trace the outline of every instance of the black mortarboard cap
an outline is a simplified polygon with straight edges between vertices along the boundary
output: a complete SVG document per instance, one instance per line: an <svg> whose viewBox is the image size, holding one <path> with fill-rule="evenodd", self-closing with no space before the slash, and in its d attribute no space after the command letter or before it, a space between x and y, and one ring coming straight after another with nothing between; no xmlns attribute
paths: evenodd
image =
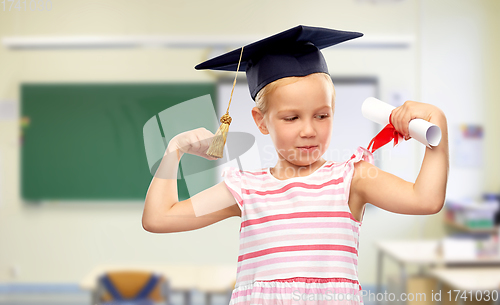
<svg viewBox="0 0 500 305"><path fill-rule="evenodd" d="M246 71L247 79L251 96L254 101L260 90L269 83L282 78L292 76L304 76L318 72L329 73L326 62L320 50L327 47L341 43L345 41L363 36L363 33L336 30L332 29L300 25L245 46L243 50L239 71ZM236 72L241 52L241 48L232 51L198 64L195 69L199 70L206 69L232 71Z"/></svg>

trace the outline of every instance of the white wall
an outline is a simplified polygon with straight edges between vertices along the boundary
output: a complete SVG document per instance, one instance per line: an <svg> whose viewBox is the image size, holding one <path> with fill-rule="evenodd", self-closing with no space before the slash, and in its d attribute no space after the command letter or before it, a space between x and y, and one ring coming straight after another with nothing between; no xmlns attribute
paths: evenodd
<svg viewBox="0 0 500 305"><path fill-rule="evenodd" d="M400 35L414 37L415 42L411 48L400 50L361 50L331 49L323 51L333 75L346 76L358 75L379 77L381 98L389 101L395 92L403 92L410 99L436 104L446 112L449 123L478 122L486 118L487 156L492 165L484 171L469 172L451 167L449 190L457 195L468 195L486 190L499 191L500 181L497 174L500 164L494 153L498 150L499 123L491 113L499 113L497 82L500 78L498 57L499 43L499 6L495 0L461 0L351 1L245 1L129 1L53 1L52 12L0 12L0 36L115 34L162 34L189 35L244 34L264 36L301 24L364 32L366 37L382 35ZM237 263L239 219L233 218L197 231L160 235L146 233L141 226L143 202L96 202L88 203L48 202L40 206L24 205L19 196L19 124L17 120L3 119L0 125L0 281L27 282L78 282L95 264L140 262L155 263ZM35 51L11 51L0 48L0 101L19 99L19 84L23 82L148 81L211 81L213 73L193 70L195 65L206 59L209 50L174 49ZM361 234L359 271L361 284L373 284L375 280L375 255L372 242L382 238L440 237L444 233L441 221L442 213L431 216L396 215L373 207L366 213ZM410 142L391 151L390 161L383 168L413 181L417 176L424 147ZM16 279L9 272L12 265L20 269ZM477 185L469 184L471 176L477 179Z"/></svg>

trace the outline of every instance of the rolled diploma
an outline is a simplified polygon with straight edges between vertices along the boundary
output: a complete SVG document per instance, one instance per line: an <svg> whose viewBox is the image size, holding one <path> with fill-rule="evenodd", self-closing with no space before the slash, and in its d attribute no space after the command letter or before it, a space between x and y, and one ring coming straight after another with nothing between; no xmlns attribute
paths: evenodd
<svg viewBox="0 0 500 305"><path fill-rule="evenodd" d="M438 126L422 119L414 119L409 122L409 135L413 138L430 148L439 144L441 139L441 131ZM373 97L369 97L362 103L362 113L364 117L368 119L384 126L389 124L389 117L392 111L395 107Z"/></svg>

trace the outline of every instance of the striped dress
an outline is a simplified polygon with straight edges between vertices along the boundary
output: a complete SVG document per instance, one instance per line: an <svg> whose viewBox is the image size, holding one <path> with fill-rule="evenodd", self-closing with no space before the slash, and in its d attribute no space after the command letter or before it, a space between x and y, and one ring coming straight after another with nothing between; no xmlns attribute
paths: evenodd
<svg viewBox="0 0 500 305"><path fill-rule="evenodd" d="M309 305L338 304L363 304L357 268L360 224L353 216L348 205L349 190L354 171L354 163L363 160L373 164L373 155L363 147L359 147L350 159L344 162L327 161L314 172L307 176L280 180L272 176L269 169L242 171L233 167L225 167L222 173L226 185L236 200L241 210L240 242L236 284L231 297L230 305L246 305L261 304L278 305L305 304Z"/></svg>

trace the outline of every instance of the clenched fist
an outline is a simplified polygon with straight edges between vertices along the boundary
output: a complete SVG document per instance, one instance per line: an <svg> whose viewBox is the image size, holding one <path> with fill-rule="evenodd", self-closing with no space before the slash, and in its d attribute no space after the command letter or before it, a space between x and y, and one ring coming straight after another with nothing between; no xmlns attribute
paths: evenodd
<svg viewBox="0 0 500 305"><path fill-rule="evenodd" d="M215 135L211 132L205 128L201 127L196 129L187 131L179 134L170 140L167 150L167 152L171 152L177 150L181 153L186 153L196 155L205 158L209 160L217 160L217 158L207 155L206 153Z"/></svg>

